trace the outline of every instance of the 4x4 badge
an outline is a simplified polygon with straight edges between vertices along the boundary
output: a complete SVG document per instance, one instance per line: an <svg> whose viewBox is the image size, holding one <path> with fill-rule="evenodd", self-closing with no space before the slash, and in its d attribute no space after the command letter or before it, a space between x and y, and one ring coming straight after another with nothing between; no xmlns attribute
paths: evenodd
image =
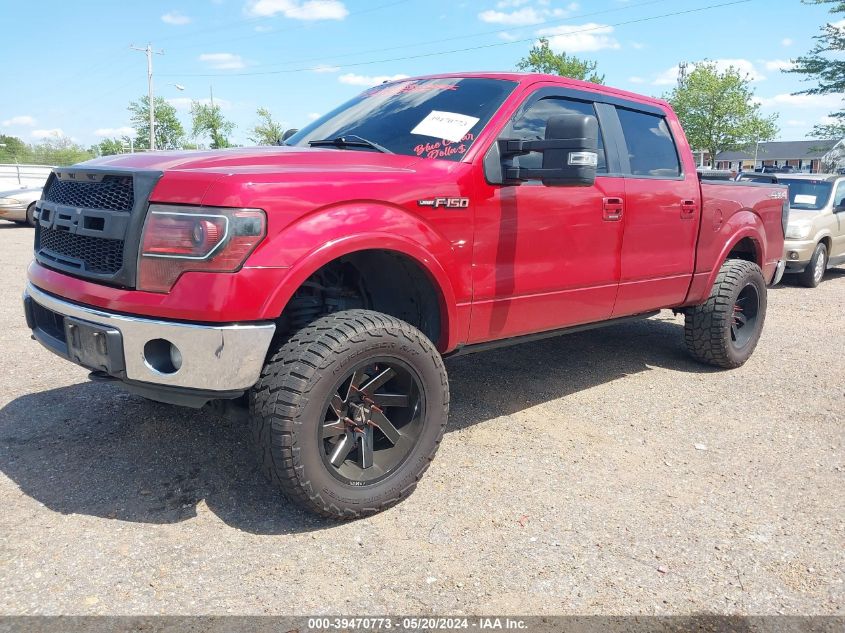
<svg viewBox="0 0 845 633"><path fill-rule="evenodd" d="M421 207L443 208L454 209L465 209L469 207L469 198L457 197L438 197L431 199L426 199L418 200L418 205Z"/></svg>

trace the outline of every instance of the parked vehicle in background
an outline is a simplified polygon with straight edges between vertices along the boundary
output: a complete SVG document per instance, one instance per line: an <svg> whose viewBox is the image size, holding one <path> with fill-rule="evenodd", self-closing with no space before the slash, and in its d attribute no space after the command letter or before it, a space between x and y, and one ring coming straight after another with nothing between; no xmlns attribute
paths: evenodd
<svg viewBox="0 0 845 633"><path fill-rule="evenodd" d="M845 175L809 175L795 174L778 178L778 182L789 186L790 214L786 235L785 248L786 272L797 275L801 284L808 287L817 287L822 280L827 269L845 262Z"/></svg>
<svg viewBox="0 0 845 633"><path fill-rule="evenodd" d="M43 186L36 187L26 187L0 192L0 219L6 220L22 224L27 224L31 226L35 225L34 214L37 200L42 197Z"/></svg>
<svg viewBox="0 0 845 633"><path fill-rule="evenodd" d="M685 315L685 344L695 360L732 369L746 362L757 345L766 315L767 285L779 281L788 208L786 187L701 179L678 118L665 101L557 76L509 73L424 76L377 85L306 126L278 147L106 157L54 171L38 205L35 250L24 301L27 321L36 339L53 352L151 399L198 407L213 399L248 399L252 427L265 474L292 500L321 515L350 519L383 510L409 495L434 455L444 433L450 397L443 357L655 315L663 307Z"/></svg>
<svg viewBox="0 0 845 633"><path fill-rule="evenodd" d="M736 178L737 181L754 182L772 184L779 182L776 174L749 172L740 172Z"/></svg>

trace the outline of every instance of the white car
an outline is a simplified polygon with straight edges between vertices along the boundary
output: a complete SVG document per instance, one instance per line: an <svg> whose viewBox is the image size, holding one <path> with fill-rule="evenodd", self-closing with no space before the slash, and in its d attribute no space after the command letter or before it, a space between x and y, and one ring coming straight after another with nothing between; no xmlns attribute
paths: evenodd
<svg viewBox="0 0 845 633"><path fill-rule="evenodd" d="M35 210L35 203L41 198L43 186L24 186L18 189L0 192L0 219L34 226L35 222L33 215Z"/></svg>

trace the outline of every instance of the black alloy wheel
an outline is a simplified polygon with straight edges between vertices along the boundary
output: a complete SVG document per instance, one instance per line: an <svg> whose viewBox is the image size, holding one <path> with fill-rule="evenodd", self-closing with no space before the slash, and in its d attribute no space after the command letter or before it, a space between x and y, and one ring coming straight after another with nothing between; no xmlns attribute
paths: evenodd
<svg viewBox="0 0 845 633"><path fill-rule="evenodd" d="M350 485L367 485L375 483L394 472L405 460L415 445L421 432L425 408L419 377L413 369L397 359L374 359L353 370L341 381L326 402L323 422L319 429L323 460L333 476Z"/></svg>

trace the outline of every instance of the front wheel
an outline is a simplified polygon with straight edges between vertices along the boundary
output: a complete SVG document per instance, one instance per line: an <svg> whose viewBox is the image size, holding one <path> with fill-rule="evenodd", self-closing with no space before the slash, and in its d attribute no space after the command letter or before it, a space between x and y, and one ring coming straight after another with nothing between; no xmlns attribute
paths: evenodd
<svg viewBox="0 0 845 633"><path fill-rule="evenodd" d="M708 300L704 304L688 309L685 318L685 341L689 352L696 360L723 368L736 368L745 363L754 351L760 337L765 319L767 303L767 287L760 268L754 263L742 260L728 260L722 265Z"/></svg>
<svg viewBox="0 0 845 633"><path fill-rule="evenodd" d="M801 285L810 288L815 288L820 284L826 271L828 254L826 245L822 242L817 245L809 263L803 272L799 274L798 278Z"/></svg>
<svg viewBox="0 0 845 633"><path fill-rule="evenodd" d="M390 507L410 494L433 458L444 433L450 396L444 363L432 342L410 324L380 313L364 310L350 310L322 317L292 336L272 355L250 395L251 424L266 477L279 486L288 499L322 516L348 519L369 515Z"/></svg>

